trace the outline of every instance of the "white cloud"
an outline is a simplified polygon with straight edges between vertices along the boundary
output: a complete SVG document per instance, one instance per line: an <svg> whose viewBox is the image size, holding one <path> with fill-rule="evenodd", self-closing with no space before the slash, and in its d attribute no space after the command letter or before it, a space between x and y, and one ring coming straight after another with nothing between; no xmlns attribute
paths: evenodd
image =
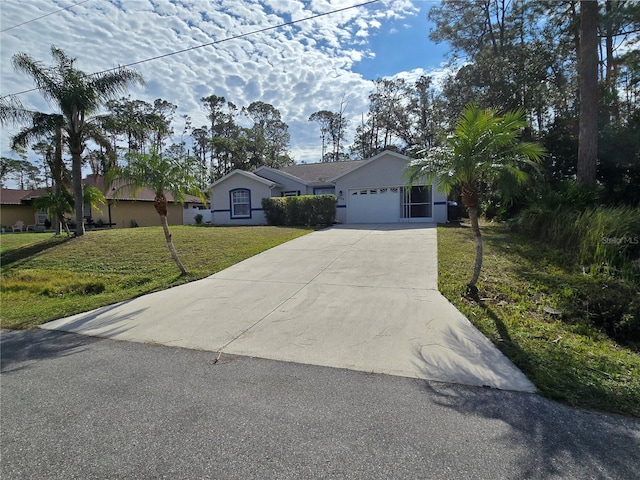
<svg viewBox="0 0 640 480"><path fill-rule="evenodd" d="M431 84L436 90L441 91L445 80L450 76L455 74L462 65L452 66L443 63L437 68L426 70L423 68L416 68L411 70L399 72L387 78L393 79L402 78L408 82L412 83L422 76L427 76L431 78L432 82Z"/></svg>
<svg viewBox="0 0 640 480"><path fill-rule="evenodd" d="M283 118L290 126L292 152L298 160L317 161L319 144L315 125L308 122L309 115L320 109L337 110L343 94L349 94L350 102L347 112L358 122L362 111L366 110L372 83L353 71L353 66L365 58L375 58L365 42L370 29L382 29L386 21L416 15L418 9L409 0L388 0L369 7L353 9L299 23L294 26L264 32L144 63L135 66L148 82L146 88L133 88L130 96L148 101L161 98L178 105L177 120L186 113L192 117L194 127L208 123L199 99L210 94L223 95L240 107L258 100L270 102L281 111ZM75 66L87 72L95 72L227 38L236 35L356 4L353 0L315 0L308 2L293 0L238 1L234 0L185 0L181 2L136 0L88 2L42 19L1 33L0 86L2 95L23 91L33 87L29 76L14 72L10 56L22 51L47 65L51 60L49 48L53 43L78 60ZM2 0L2 28L7 28L56 9L55 2L43 0ZM34 109L50 110L36 91L19 96L24 104ZM2 156L10 156L7 139L18 130L5 127L0 137Z"/></svg>

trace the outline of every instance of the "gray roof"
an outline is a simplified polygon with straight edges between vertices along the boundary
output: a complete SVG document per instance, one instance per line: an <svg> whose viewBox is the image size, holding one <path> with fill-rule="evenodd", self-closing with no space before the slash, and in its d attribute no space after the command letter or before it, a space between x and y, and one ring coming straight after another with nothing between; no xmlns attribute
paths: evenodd
<svg viewBox="0 0 640 480"><path fill-rule="evenodd" d="M308 164L298 164L284 167L277 169L298 178L309 184L328 184L328 180L345 172L352 169L365 162L365 160L356 160L352 161L327 162Z"/></svg>

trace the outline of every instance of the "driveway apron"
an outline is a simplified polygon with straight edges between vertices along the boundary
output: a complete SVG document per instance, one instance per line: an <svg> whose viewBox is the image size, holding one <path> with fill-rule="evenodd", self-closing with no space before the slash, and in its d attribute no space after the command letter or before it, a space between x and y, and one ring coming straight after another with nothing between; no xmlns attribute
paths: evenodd
<svg viewBox="0 0 640 480"><path fill-rule="evenodd" d="M266 251L205 279L45 324L42 328L122 340L151 343L232 354L463 384L531 392L536 391L531 382L468 321L437 289L437 230L433 225L416 224L339 225L312 233Z"/></svg>

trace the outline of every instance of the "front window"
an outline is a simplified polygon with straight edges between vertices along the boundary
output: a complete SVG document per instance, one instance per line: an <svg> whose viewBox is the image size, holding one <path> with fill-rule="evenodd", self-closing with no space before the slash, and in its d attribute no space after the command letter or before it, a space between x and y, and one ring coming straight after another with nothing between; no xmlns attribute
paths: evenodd
<svg viewBox="0 0 640 480"><path fill-rule="evenodd" d="M334 195L335 193L335 187L321 187L317 188L314 188L314 195Z"/></svg>
<svg viewBox="0 0 640 480"><path fill-rule="evenodd" d="M44 225L47 219L48 219L48 215L46 211L44 210L38 210L36 214L36 219L37 217L36 224L39 225Z"/></svg>
<svg viewBox="0 0 640 480"><path fill-rule="evenodd" d="M251 213L250 190L246 189L240 189L231 191L231 218L249 218Z"/></svg>

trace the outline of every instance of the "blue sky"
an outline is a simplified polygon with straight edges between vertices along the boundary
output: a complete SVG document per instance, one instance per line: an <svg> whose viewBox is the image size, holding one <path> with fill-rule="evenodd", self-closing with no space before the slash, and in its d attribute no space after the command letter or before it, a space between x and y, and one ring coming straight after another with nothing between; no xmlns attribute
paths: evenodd
<svg viewBox="0 0 640 480"><path fill-rule="evenodd" d="M368 96L376 78L386 76L412 79L424 73L440 77L445 73L446 45L434 45L428 38L430 26L426 17L434 1L383 0L373 5L353 9L246 37L140 64L135 67L147 81L146 87L131 88L130 97L151 102L158 97L178 105L174 130L183 131L182 115L190 115L194 128L207 123L199 98L210 94L221 95L241 107L258 100L270 103L280 110L284 120L290 126L292 156L298 161L318 161L320 154L320 143L316 125L307 121L310 114L321 109L337 111L343 94L348 96L347 115L357 124L368 105ZM10 58L19 51L50 64L50 45L55 44L77 60L76 66L87 72L95 72L219 40L258 29L331 11L360 3L348 0L180 0L129 0L125 1L89 0L74 6L79 0L1 0L0 9L0 63L0 94L5 95L34 87L28 76L14 72ZM43 111L53 111L36 91L19 97L27 107ZM9 149L9 137L18 131L14 128L5 128L0 135L1 155L17 158ZM15 28L10 27L71 5L67 10Z"/></svg>
<svg viewBox="0 0 640 480"><path fill-rule="evenodd" d="M448 48L446 44L436 44L428 38L429 31L433 24L427 20L427 12L434 2L413 2L419 9L418 14L406 18L388 21L378 31L371 34L368 38L368 48L375 53L375 57L365 57L362 61L355 64L353 70L369 80L374 80L380 77L394 76L400 72L404 72L419 68L426 70L440 69L447 59Z"/></svg>

